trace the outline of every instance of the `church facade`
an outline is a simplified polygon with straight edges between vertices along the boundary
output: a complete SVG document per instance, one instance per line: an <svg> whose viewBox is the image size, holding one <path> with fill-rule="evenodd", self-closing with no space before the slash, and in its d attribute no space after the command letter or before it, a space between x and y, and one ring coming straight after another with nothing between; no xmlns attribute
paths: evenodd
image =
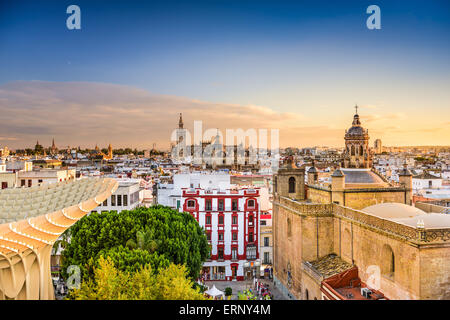
<svg viewBox="0 0 450 320"><path fill-rule="evenodd" d="M401 172L399 185L392 185L371 168L371 154L368 148L369 133L362 126L356 113L351 127L345 134L346 149L342 167L333 172L330 184L318 184L317 171L313 166L306 172L289 161L280 168L274 179L273 216L274 250L274 282L288 297L294 299L332 299L339 300L372 299L450 299L450 215L424 212L411 206L412 175L406 167Z"/></svg>

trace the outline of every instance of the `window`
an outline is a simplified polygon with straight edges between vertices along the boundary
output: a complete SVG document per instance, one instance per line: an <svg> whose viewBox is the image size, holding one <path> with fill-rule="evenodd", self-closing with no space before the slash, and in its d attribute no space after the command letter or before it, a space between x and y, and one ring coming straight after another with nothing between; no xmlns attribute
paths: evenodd
<svg viewBox="0 0 450 320"><path fill-rule="evenodd" d="M309 300L309 292L307 288L305 291L305 300Z"/></svg>
<svg viewBox="0 0 450 320"><path fill-rule="evenodd" d="M232 223L233 225L237 225L238 223L238 219L237 215L233 215L232 218Z"/></svg>
<svg viewBox="0 0 450 320"><path fill-rule="evenodd" d="M223 215L219 215L218 219L218 223L219 225L223 225L224 223L224 216Z"/></svg>
<svg viewBox="0 0 450 320"><path fill-rule="evenodd" d="M219 234L218 232L218 239L219 241L223 241L224 239L224 235L221 231Z"/></svg>
<svg viewBox="0 0 450 320"><path fill-rule="evenodd" d="M117 195L117 204L118 206L122 206L122 195Z"/></svg>
<svg viewBox="0 0 450 320"><path fill-rule="evenodd" d="M211 199L207 199L206 201L205 199L205 210L209 211L212 210L212 206Z"/></svg>
<svg viewBox="0 0 450 320"><path fill-rule="evenodd" d="M232 239L233 241L237 241L238 239L238 233L237 232L233 232L232 235Z"/></svg>
<svg viewBox="0 0 450 320"><path fill-rule="evenodd" d="M106 198L103 203L103 206L108 206L108 202Z"/></svg>
<svg viewBox="0 0 450 320"><path fill-rule="evenodd" d="M251 242L253 242L253 232L250 232L248 237L248 241Z"/></svg>
<svg viewBox="0 0 450 320"><path fill-rule="evenodd" d="M218 209L219 211L223 211L224 209L224 201L223 199L219 199L218 202Z"/></svg>
<svg viewBox="0 0 450 320"><path fill-rule="evenodd" d="M39 184L43 182L43 180L42 179L38 179L38 182Z"/></svg>
<svg viewBox="0 0 450 320"><path fill-rule="evenodd" d="M269 252L264 252L264 256L263 263L266 264L270 264L270 257Z"/></svg>
<svg viewBox="0 0 450 320"><path fill-rule="evenodd" d="M127 195L123 195L123 206L128 206L128 196Z"/></svg>
<svg viewBox="0 0 450 320"><path fill-rule="evenodd" d="M2 182L2 189L6 189L8 187L8 183L6 182Z"/></svg>
<svg viewBox="0 0 450 320"><path fill-rule="evenodd" d="M266 225L266 221L265 220L261 220L260 224L261 222L261 225L265 226Z"/></svg>
<svg viewBox="0 0 450 320"><path fill-rule="evenodd" d="M31 187L32 185L32 180L28 180L28 187Z"/></svg>
<svg viewBox="0 0 450 320"><path fill-rule="evenodd" d="M111 195L111 206L116 206L116 195Z"/></svg>
<svg viewBox="0 0 450 320"><path fill-rule="evenodd" d="M195 208L195 201L193 200L188 200L187 203L187 207L190 208Z"/></svg>
<svg viewBox="0 0 450 320"><path fill-rule="evenodd" d="M238 200L236 199L232 199L232 211L237 211L238 209Z"/></svg>
<svg viewBox="0 0 450 320"><path fill-rule="evenodd" d="M224 251L223 247L219 247L218 250L218 259L222 259L223 261L224 255Z"/></svg>
<svg viewBox="0 0 450 320"><path fill-rule="evenodd" d="M206 217L206 225L211 225L211 217L212 216L208 215Z"/></svg>
<svg viewBox="0 0 450 320"><path fill-rule="evenodd" d="M248 219L249 221L249 223L253 223L253 215L249 215Z"/></svg>
<svg viewBox="0 0 450 320"><path fill-rule="evenodd" d="M254 208L255 206L255 200L251 199L247 201L249 202L247 203L249 208Z"/></svg>
<svg viewBox="0 0 450 320"><path fill-rule="evenodd" d="M22 187L26 185L26 180L24 179L21 180L21 185Z"/></svg>
<svg viewBox="0 0 450 320"><path fill-rule="evenodd" d="M207 232L206 234L208 242L209 241L211 241L211 232Z"/></svg>
<svg viewBox="0 0 450 320"><path fill-rule="evenodd" d="M248 245L246 249L246 252L247 260L252 260L256 259L256 246L254 245Z"/></svg>
<svg viewBox="0 0 450 320"><path fill-rule="evenodd" d="M232 255L231 259L233 260L237 260L237 248L233 247L231 252L232 254Z"/></svg>
<svg viewBox="0 0 450 320"><path fill-rule="evenodd" d="M264 246L268 247L269 245L270 247L269 242L269 237L264 237Z"/></svg>
<svg viewBox="0 0 450 320"><path fill-rule="evenodd" d="M294 177L290 177L288 181L289 187L289 193L295 193L296 185L295 187L296 181Z"/></svg>

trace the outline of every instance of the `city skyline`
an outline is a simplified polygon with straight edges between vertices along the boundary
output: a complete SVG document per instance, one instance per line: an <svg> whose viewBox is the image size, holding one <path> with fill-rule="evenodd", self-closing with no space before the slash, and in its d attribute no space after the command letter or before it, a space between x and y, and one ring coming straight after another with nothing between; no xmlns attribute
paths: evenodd
<svg viewBox="0 0 450 320"><path fill-rule="evenodd" d="M183 112L187 129L192 129L194 119L203 121L204 128L280 129L280 147L303 147L319 145L342 147L342 136L351 123L355 103L359 105L362 125L369 130L371 144L379 137L388 146L422 145L447 145L450 134L449 51L450 22L446 18L448 3L440 1L379 2L383 27L379 30L367 30L366 25L368 3L349 1L339 4L320 1L314 4L303 2L228 2L188 3L179 1L168 4L127 2L78 1L82 14L81 30L68 30L65 25L67 3L49 1L43 4L25 1L0 4L0 109L4 124L0 130L0 145L21 149L37 139L51 141L53 136L64 145L113 145L119 147L149 148L155 143L161 148L168 148L172 130L176 128L177 114ZM43 19L32 19L37 12Z"/></svg>

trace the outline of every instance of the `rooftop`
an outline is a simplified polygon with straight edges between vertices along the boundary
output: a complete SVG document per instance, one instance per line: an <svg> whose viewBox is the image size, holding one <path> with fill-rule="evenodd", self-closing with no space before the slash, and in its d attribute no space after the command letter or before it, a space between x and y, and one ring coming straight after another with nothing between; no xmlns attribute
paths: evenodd
<svg viewBox="0 0 450 320"><path fill-rule="evenodd" d="M335 254L330 254L313 261L309 261L308 263L316 272L320 273L323 278L327 278L351 268L352 266L351 264L343 260Z"/></svg>
<svg viewBox="0 0 450 320"><path fill-rule="evenodd" d="M379 176L370 169L356 169L342 168L341 170L345 177L345 184L356 184L361 185L363 184L385 186L389 185Z"/></svg>
<svg viewBox="0 0 450 320"><path fill-rule="evenodd" d="M450 215L441 213L427 213L419 208L399 203L383 203L381 204L373 205L360 210L362 211L381 218L412 227L416 227L423 222L423 227L426 229L441 229L450 228Z"/></svg>

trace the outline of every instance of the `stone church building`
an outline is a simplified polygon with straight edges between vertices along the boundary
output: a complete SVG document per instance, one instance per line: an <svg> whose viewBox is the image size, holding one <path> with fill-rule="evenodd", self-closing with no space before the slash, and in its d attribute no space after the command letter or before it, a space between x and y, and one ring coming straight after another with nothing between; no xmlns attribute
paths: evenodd
<svg viewBox="0 0 450 320"><path fill-rule="evenodd" d="M406 166L399 176L400 184L393 185L372 169L372 154L368 146L369 134L361 125L359 115L355 114L351 128L345 132L345 149L342 167L334 171L329 184L319 184L314 166L307 171L297 167L291 160L284 164L274 176L273 219L274 247L274 284L292 299L344 300L375 299L450 299L450 215L438 213L427 213L411 205L412 176Z"/></svg>

